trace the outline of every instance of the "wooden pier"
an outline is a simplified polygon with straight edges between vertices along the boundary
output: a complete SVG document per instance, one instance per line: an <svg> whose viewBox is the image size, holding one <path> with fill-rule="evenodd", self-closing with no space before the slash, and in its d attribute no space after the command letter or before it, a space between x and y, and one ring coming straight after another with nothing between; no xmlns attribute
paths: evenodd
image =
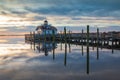
<svg viewBox="0 0 120 80"><path fill-rule="evenodd" d="M52 41L50 42L54 41L60 43L58 42L67 43L74 44L90 46L98 46L104 48L108 48L112 49L112 48L116 49L120 49L120 37L117 37L113 35L115 34L111 34L111 36L107 36L103 33L100 33L98 28L97 27L96 33L89 33L91 32L84 33L83 29L82 31L81 29L81 33L71 33L71 31L68 31L68 33L65 26L64 31L60 32L62 33L54 34L54 30L52 35L45 35L47 34L43 35L33 32L30 32L30 34L25 34L25 41L27 42L31 42L29 43L34 44L41 41ZM89 24L87 27L87 31L89 31Z"/></svg>

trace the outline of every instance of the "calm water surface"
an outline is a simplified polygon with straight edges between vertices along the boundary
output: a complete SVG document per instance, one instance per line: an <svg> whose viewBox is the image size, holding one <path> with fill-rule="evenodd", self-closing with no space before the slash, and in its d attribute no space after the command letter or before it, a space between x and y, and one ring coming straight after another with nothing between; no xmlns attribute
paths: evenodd
<svg viewBox="0 0 120 80"><path fill-rule="evenodd" d="M66 50L65 48L65 44L48 42L44 42L37 44L34 46L27 43L25 43L24 37L15 37L9 36L11 37L0 37L0 80L120 80L120 51L115 49L113 54L111 49L103 49L99 48L99 53L96 52L97 48L89 47L90 50L89 55L88 57L86 51L86 46L83 46L83 54L82 52L82 48L80 45L66 44Z"/></svg>

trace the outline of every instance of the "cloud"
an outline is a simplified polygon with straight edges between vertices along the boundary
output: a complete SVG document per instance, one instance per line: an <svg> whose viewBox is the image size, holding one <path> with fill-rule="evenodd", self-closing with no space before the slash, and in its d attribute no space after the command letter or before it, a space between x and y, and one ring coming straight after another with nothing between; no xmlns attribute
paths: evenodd
<svg viewBox="0 0 120 80"><path fill-rule="evenodd" d="M1 24L0 22L0 27L2 26L6 27L7 26L13 26L18 28L18 26L35 26L42 24L43 20L47 18L45 18L46 16L50 23L56 26L81 26L89 24L90 25L107 26L116 26L120 25L120 4L119 6L120 0L0 0L0 15L4 16L1 20L0 18ZM10 31L12 31L11 28ZM26 29L28 28L23 28ZM5 21L6 19L6 23ZM31 28L33 27L29 27ZM20 31L22 31L21 29Z"/></svg>
<svg viewBox="0 0 120 80"><path fill-rule="evenodd" d="M59 0L57 2L54 0L50 2L50 4L54 4L55 5L50 5L48 3L50 1L47 0L43 1L42 0L37 2L41 2L41 4L43 3L47 5L45 6L43 7L39 6L35 7L32 7L26 6L25 9L26 10L30 12L35 13L49 15L55 15L70 16L97 16L102 17L111 16L116 17L120 16L119 11L120 13L120 5L118 4L120 1L118 0L111 0L107 1L109 0L105 1L103 0L99 1L93 0L92 1L88 0L73 0L69 1ZM49 7L45 7L48 5L47 4L50 6ZM44 2L46 1L46 3Z"/></svg>
<svg viewBox="0 0 120 80"><path fill-rule="evenodd" d="M42 20L42 21L46 19L46 17L42 16L34 16L34 20Z"/></svg>
<svg viewBox="0 0 120 80"><path fill-rule="evenodd" d="M8 14L4 11L0 11L0 14L5 15L6 15Z"/></svg>
<svg viewBox="0 0 120 80"><path fill-rule="evenodd" d="M29 33L31 31L35 31L36 27L34 26L21 26L17 27L13 26L14 27L0 27L0 35L4 34L9 34L7 35L11 34L15 35L16 34L20 34ZM6 33L6 32L7 32L8 33Z"/></svg>
<svg viewBox="0 0 120 80"><path fill-rule="evenodd" d="M100 16L105 17L107 16L120 17L120 13L119 15L120 9L120 4L119 6L120 1L118 0L99 0L101 1L95 0L90 1L92 0L56 0L58 1L54 0L11 0L13 1L9 0L0 0L5 4L10 4L6 6L2 4L1 4L4 9L10 11L11 13L20 15L23 14L23 15L32 12L30 13L35 13L47 15L54 15L71 16Z"/></svg>

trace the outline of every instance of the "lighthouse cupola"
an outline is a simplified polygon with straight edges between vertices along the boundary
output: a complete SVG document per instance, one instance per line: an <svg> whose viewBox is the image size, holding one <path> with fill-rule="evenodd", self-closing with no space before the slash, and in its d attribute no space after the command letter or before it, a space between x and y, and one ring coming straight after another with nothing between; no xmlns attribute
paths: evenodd
<svg viewBox="0 0 120 80"><path fill-rule="evenodd" d="M44 25L48 25L48 21L46 19L44 22Z"/></svg>

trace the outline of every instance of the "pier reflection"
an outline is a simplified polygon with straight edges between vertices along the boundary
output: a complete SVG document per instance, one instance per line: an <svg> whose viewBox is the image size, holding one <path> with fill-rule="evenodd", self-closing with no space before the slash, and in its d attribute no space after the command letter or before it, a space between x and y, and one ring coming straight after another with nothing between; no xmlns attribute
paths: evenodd
<svg viewBox="0 0 120 80"><path fill-rule="evenodd" d="M91 43L95 43L95 45L90 44L86 45L85 43L80 43L76 41L75 42L76 44L68 40L67 39L66 43L63 41L54 40L56 41L38 41L36 40L34 44L33 42L35 41L32 41L26 44L25 42L24 44L24 38L5 38L5 40L2 36L1 40L0 49L0 73L1 71L0 77L1 75L0 80L8 80L7 78L9 78L9 80L24 80L30 79L37 80L46 80L44 79L55 80L57 79L62 80L88 80L119 80L120 78L119 73L120 75L120 50L116 50L115 48L115 44L118 44L112 38L109 42L110 46L107 48L103 46L101 51L101 46L100 44L96 44L98 42L96 41ZM91 42L91 41L92 40L88 41L86 42ZM105 40L102 40L102 44L103 42ZM91 47L94 47L94 50L92 50L93 48ZM84 42L84 40L80 41L83 42ZM114 54L111 53L115 52L114 53ZM77 47L76 45L77 43ZM97 50L98 48L98 52Z"/></svg>
<svg viewBox="0 0 120 80"><path fill-rule="evenodd" d="M62 51L62 58L60 59L64 59L59 61L64 61L61 63L63 63L65 67L69 67L66 65L71 64L67 62L69 62L69 58L71 57L71 54L74 55L73 53L75 52L71 49L74 47L71 47L76 45L69 43L71 42L63 42L49 41L42 41L40 42L36 42L38 43L31 44L31 48L32 46L33 50L36 49L34 50L40 53L44 53L45 56L48 56L49 54L51 55L53 60L58 60L56 59L60 57L57 57L58 55L59 50L61 54ZM85 57L85 61L86 65L85 64L86 68L86 74L90 74L90 63L91 63L90 59L91 55L91 51L94 52L95 52L96 58L95 56L96 60L99 60L99 52L105 49L100 50L102 49L98 49L100 48L98 44L100 43L98 41L96 46L93 46L91 47L88 42L90 41L88 39L87 42L88 44L86 46L83 44L78 45L80 46L79 49L81 46L81 51L78 52L83 55L80 56ZM111 45L113 46L114 42L113 44L113 41ZM95 48L93 51L93 47ZM113 50L112 48L112 52L113 54Z"/></svg>
<svg viewBox="0 0 120 80"><path fill-rule="evenodd" d="M66 67L67 61L67 43L65 43L65 51L64 60L64 64Z"/></svg>
<svg viewBox="0 0 120 80"><path fill-rule="evenodd" d="M45 56L48 56L49 55L49 53L52 53L52 55L53 57L52 58L53 58L53 60L55 60L55 55L56 53L55 53L55 49L57 53L57 50L56 49L57 49L57 47L59 43L56 42L47 42L47 41L46 42L38 42L38 43L35 43L35 45L30 45L34 47L35 46L35 48L33 48L34 51L34 49L37 50L39 53L44 53ZM63 61L65 67L67 67L67 55L68 55L68 51L69 51L70 54L72 52L71 45L70 43L60 43L60 49L61 51L64 51L64 54L63 57L65 57L63 58L64 59L64 62ZM90 62L89 62L89 46L87 47L87 54L86 54L86 73L89 74L89 65L90 65ZM83 49L84 48L83 45L81 45ZM83 51L84 49L82 50ZM63 49L63 48L65 48ZM67 50L69 50L67 51ZM64 45L64 46L63 45ZM62 49L61 49L62 48ZM82 55L83 56L83 55Z"/></svg>

